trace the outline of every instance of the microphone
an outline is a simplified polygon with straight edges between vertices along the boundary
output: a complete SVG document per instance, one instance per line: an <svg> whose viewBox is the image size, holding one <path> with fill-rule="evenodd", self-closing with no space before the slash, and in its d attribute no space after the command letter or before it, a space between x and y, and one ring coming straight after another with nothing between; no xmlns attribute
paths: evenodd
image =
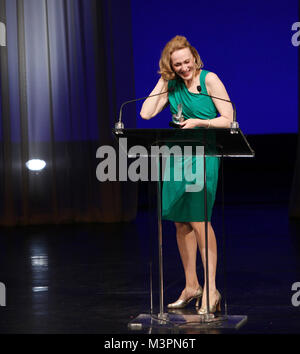
<svg viewBox="0 0 300 354"><path fill-rule="evenodd" d="M136 102L142 100L144 100L151 97L157 96L174 91L174 88L170 88L169 90L156 94L151 95L140 98L135 99L127 101L126 101L121 105L119 113L119 118L117 122L115 124L115 129L117 133L121 130L124 129L124 124L122 121L122 110L124 106L130 103Z"/></svg>
<svg viewBox="0 0 300 354"><path fill-rule="evenodd" d="M231 129L230 133L233 134L238 133L237 129L239 128L239 125L237 121L236 120L236 107L234 103L230 100L225 99L218 97L212 96L207 94L201 93L202 89L200 85L198 87L197 85L197 90L198 90L200 94L208 97L218 99L227 102L231 103L233 106L233 121L231 124Z"/></svg>

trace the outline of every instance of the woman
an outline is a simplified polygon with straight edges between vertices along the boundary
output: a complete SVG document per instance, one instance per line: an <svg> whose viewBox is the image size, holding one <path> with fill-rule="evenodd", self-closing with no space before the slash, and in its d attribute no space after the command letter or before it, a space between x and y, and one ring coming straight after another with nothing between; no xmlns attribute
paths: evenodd
<svg viewBox="0 0 300 354"><path fill-rule="evenodd" d="M161 76L150 95L168 92L145 100L140 113L142 119L150 119L159 113L169 103L172 114L177 113L178 104L182 103L182 110L184 121L180 123L182 129L203 128L229 128L233 117L233 111L230 103L205 96L199 94L199 85L202 93L229 100L229 97L223 84L216 74L202 69L203 64L197 51L183 36L177 36L168 42L163 50L159 64ZM163 219L175 221L177 242L185 273L186 285L177 301L168 305L168 308L182 308L195 299L197 307L202 296L201 309L197 312L204 315L207 311L206 298L206 279L205 240L204 195L203 190L196 193L183 192L178 196L178 188L174 191L174 182L163 183ZM219 159L215 157L206 157L207 181L208 229L208 245L209 311L212 313L220 309L221 296L216 287L217 245L214 231L211 224L211 215L215 197L218 177ZM196 265L197 245L199 248L204 269L204 287L200 287L196 271Z"/></svg>

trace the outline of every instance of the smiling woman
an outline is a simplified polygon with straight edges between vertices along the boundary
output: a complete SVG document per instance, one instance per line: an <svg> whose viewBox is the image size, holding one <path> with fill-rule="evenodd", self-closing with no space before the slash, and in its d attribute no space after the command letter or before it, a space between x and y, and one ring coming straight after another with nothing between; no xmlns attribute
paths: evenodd
<svg viewBox="0 0 300 354"><path fill-rule="evenodd" d="M176 36L165 45L159 63L161 76L150 95L163 93L158 96L147 98L142 106L141 113L142 118L149 119L161 112L169 103L172 115L178 114L178 107L182 107L183 120L180 124L181 129L204 128L225 128L229 127L233 117L233 110L230 103L212 98L206 95L218 97L229 100L227 92L223 84L216 74L203 69L203 63L196 49L182 36ZM207 198L208 220L208 280L206 272L205 237L205 224L204 193L203 189L197 189L192 192L188 191L186 187L191 181L185 180L179 181L175 178L169 181L164 180L162 196L162 219L175 221L177 242L186 277L186 285L177 301L167 306L172 309L185 307L191 300L196 300L196 307L198 304L203 292L196 273L196 266L197 244L200 250L204 271L204 295L209 291L210 305L208 305L207 296L203 296L201 308L198 314L204 314L208 312L214 312L220 308L221 297L215 285L217 258L217 250L215 234L210 221L216 193L218 179L219 159L213 156L205 157L206 164ZM189 160L180 161L170 158L170 175L174 177L177 170L183 166L194 170L200 157L192 156ZM205 95L199 94L198 86ZM197 181L193 181L194 186Z"/></svg>
<svg viewBox="0 0 300 354"><path fill-rule="evenodd" d="M176 51L171 55L171 59L173 64L174 72L175 70L176 74L183 78L185 80L192 80L195 75L197 70L196 63L196 62L189 48L184 48Z"/></svg>
<svg viewBox="0 0 300 354"><path fill-rule="evenodd" d="M175 79L176 75L180 73L184 68L182 68L182 59L185 65L195 73L195 71L199 72L200 69L204 66L202 61L196 49L187 41L185 37L181 36L175 36L171 41L167 43L162 53L161 58L159 62L160 69L159 73L167 80Z"/></svg>

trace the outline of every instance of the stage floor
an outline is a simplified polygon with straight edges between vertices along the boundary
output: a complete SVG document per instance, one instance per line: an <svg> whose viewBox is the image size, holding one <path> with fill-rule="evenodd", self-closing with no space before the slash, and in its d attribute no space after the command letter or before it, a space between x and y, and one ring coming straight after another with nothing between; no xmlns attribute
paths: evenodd
<svg viewBox="0 0 300 354"><path fill-rule="evenodd" d="M133 333L132 329L128 328L128 323L141 313L150 313L150 265L152 261L154 314L158 314L158 282L157 247L155 216L149 217L146 211L140 211L134 223L21 227L17 228L2 228L0 236L0 281L6 285L6 306L0 307L0 333L79 333L124 334ZM292 297L296 292L291 290L293 284L300 281L300 226L288 220L287 204L233 204L226 206L226 232L225 243L222 236L221 208L216 204L213 223L217 235L219 251L217 285L227 303L229 315L247 315L247 322L238 329L195 328L180 326L169 328L141 330L137 333L255 333L259 334L290 333L300 333L300 307L293 306ZM174 225L169 222L163 222L164 289L164 304L176 300L184 286L184 275L177 249ZM181 311L182 315L197 314L192 305ZM200 283L203 278L201 262L198 258L198 264ZM224 260L224 243L226 251ZM224 266L226 270L224 279Z"/></svg>

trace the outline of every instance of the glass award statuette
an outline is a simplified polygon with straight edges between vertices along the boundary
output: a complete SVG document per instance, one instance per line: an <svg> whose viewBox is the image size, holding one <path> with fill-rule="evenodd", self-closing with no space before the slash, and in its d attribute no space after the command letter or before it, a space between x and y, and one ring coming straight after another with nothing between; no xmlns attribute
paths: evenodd
<svg viewBox="0 0 300 354"><path fill-rule="evenodd" d="M180 103L177 108L177 114L173 114L172 117L172 122L169 123L169 126L177 128L181 128L180 127L179 123L183 121L184 119L183 115L182 114L182 104Z"/></svg>

